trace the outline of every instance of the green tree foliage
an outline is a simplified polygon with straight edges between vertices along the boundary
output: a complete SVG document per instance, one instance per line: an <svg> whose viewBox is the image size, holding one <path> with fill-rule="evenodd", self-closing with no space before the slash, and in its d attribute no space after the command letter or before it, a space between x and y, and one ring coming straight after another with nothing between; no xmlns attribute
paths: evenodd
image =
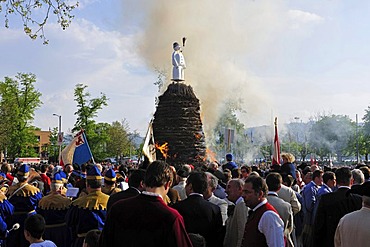
<svg viewBox="0 0 370 247"><path fill-rule="evenodd" d="M109 136L108 132L111 126L107 123L98 123L96 124L92 124L88 133L87 134L88 141L90 148L95 160L98 161L102 161L104 158L109 157L107 153L109 152L107 147L107 143L109 140Z"/></svg>
<svg viewBox="0 0 370 247"><path fill-rule="evenodd" d="M73 114L77 115L77 119L73 129L72 130L73 132L77 132L84 128L88 141L89 145L95 160L100 161L106 157L106 144L109 139L108 132L109 124L105 123L96 123L94 119L97 115L98 111L102 109L104 105L107 106L108 99L105 94L101 93L100 97L95 98L91 98L90 92L86 92L87 86L82 84L77 84L75 90L74 94L77 105L77 111Z"/></svg>
<svg viewBox="0 0 370 247"><path fill-rule="evenodd" d="M114 157L118 160L123 157L130 153L130 148L132 144L129 138L129 129L128 125L124 119L122 122L116 121L112 123L109 127L108 132L109 139L107 143L107 148L108 156L110 157Z"/></svg>
<svg viewBox="0 0 370 247"><path fill-rule="evenodd" d="M320 116L318 120L312 126L309 137L309 143L311 147L313 147L314 152L318 155L323 159L331 155L336 154L338 161L341 161L341 157L345 152L351 138L355 133L355 124L348 116L338 115L333 115L329 116Z"/></svg>
<svg viewBox="0 0 370 247"><path fill-rule="evenodd" d="M90 132L94 130L95 121L94 118L97 117L97 112L103 108L103 106L107 106L108 99L105 94L101 93L100 97L90 99L91 96L90 93L86 91L87 85L77 84L75 90L74 94L75 100L77 104L77 111L73 114L77 115L77 119L73 129L71 130L75 133L81 129L85 130L87 135L94 134Z"/></svg>
<svg viewBox="0 0 370 247"><path fill-rule="evenodd" d="M41 93L35 89L34 84L36 81L36 77L34 74L18 73L14 79L6 76L4 81L0 82L0 113L2 117L0 123L0 137L1 149L7 151L8 157L14 158L18 156L35 156L36 154L34 147L37 146L37 139L33 131L35 128L30 125L34 117L35 110L39 108L42 103L40 99Z"/></svg>
<svg viewBox="0 0 370 247"><path fill-rule="evenodd" d="M59 153L58 136L58 131L59 133L58 127L53 127L55 128L51 129L50 138L50 146L48 147L49 159L52 162L56 162L58 161Z"/></svg>
<svg viewBox="0 0 370 247"><path fill-rule="evenodd" d="M365 114L363 118L362 119L364 122L363 126L358 126L358 137L352 139L350 147L350 153L358 154L357 153L357 144L358 146L358 150L360 155L364 155L366 161L369 161L370 147L370 107L369 105L367 109L365 109Z"/></svg>
<svg viewBox="0 0 370 247"><path fill-rule="evenodd" d="M0 13L4 15L5 19L5 27L8 28L10 27L10 16L20 16L23 26L24 33L34 40L38 37L43 40L43 43L46 44L49 42L45 36L44 28L50 16L52 15L57 18L57 21L60 27L64 30L70 25L74 15L71 14L74 9L78 6L78 2L72 3L70 1L60 0L0 0Z"/></svg>

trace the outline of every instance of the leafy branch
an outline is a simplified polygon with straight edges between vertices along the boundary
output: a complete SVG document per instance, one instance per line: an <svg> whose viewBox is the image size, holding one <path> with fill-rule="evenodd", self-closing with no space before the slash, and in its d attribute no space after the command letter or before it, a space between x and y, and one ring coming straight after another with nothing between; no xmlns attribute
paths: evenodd
<svg viewBox="0 0 370 247"><path fill-rule="evenodd" d="M44 28L51 14L55 15L58 23L60 27L64 30L70 26L71 22L74 17L71 13L74 9L78 7L79 3L77 2L73 4L65 3L68 1L62 0L0 0L0 13L5 13L5 27L9 29L9 19L11 15L20 15L22 20L24 33L34 40L38 37L43 40L43 44L48 44L49 40L46 38ZM45 10L45 13L41 19L41 20L36 19L34 12L39 10Z"/></svg>

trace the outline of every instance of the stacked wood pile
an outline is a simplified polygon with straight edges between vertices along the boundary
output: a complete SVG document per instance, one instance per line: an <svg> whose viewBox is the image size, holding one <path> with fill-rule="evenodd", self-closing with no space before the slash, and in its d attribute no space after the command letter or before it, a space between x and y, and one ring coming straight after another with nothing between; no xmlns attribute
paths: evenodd
<svg viewBox="0 0 370 247"><path fill-rule="evenodd" d="M157 109L154 115L153 126L153 130L156 146L166 147L168 151L164 151L164 155L159 149L156 150L157 160L164 160L171 165L190 164L198 166L204 163L206 153L205 138L202 126L202 122L200 116L200 106L199 101L193 91L192 87L181 83L171 83L166 90L159 98Z"/></svg>

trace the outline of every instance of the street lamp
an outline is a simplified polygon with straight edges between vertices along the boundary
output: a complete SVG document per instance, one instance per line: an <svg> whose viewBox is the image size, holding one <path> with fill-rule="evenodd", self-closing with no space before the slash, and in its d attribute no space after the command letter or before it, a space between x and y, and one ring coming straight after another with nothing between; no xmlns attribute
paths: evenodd
<svg viewBox="0 0 370 247"><path fill-rule="evenodd" d="M58 118L59 127L58 130L58 136L59 152L59 160L60 162L61 154L61 148L63 139L61 129L61 120L62 116L54 113L53 116L57 116Z"/></svg>

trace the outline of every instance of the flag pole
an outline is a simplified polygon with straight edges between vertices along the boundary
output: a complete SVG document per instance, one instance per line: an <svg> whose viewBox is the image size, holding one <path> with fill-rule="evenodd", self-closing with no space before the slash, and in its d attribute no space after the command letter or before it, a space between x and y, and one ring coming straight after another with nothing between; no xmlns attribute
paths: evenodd
<svg viewBox="0 0 370 247"><path fill-rule="evenodd" d="M274 145L274 150L272 162L272 165L280 165L280 146L278 136L277 121L277 117L275 117L274 126L275 126L275 130Z"/></svg>

